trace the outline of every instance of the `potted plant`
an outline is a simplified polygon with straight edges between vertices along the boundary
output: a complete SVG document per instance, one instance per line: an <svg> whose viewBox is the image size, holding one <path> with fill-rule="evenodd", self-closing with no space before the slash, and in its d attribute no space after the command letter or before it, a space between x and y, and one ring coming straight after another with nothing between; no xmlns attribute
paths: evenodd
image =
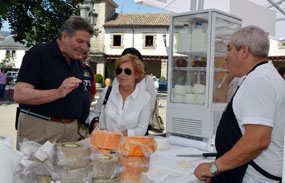
<svg viewBox="0 0 285 183"><path fill-rule="evenodd" d="M96 87L102 87L103 85L103 80L104 80L102 75L99 73L97 74L95 74Z"/></svg>

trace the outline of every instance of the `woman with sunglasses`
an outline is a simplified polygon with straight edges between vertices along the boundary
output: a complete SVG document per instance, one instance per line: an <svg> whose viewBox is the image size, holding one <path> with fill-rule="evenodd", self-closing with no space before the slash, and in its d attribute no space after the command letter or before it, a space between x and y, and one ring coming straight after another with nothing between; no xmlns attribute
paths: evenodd
<svg viewBox="0 0 285 183"><path fill-rule="evenodd" d="M95 128L99 124L100 128L106 129L110 131L120 131L126 136L144 136L147 130L151 114L151 107L150 94L146 92L143 85L140 81L144 78L144 67L143 63L139 60L137 56L129 54L126 54L118 59L115 65L115 72L116 78L118 82L113 84L112 89L105 107L104 110L104 121L100 120L100 124L98 118L100 115L102 106L108 87L105 88L99 99L95 105L93 110L89 113L89 119L92 119L90 125Z"/></svg>
<svg viewBox="0 0 285 183"><path fill-rule="evenodd" d="M156 94L155 88L154 81L152 77L152 76L146 74L146 65L147 65L145 61L144 61L142 56L140 52L135 48L133 47L129 47L131 48L125 48L123 52L122 51L122 56L127 54L131 54L137 56L139 59L144 65L145 74L144 78L141 82L141 83L145 89L145 91L146 91L150 94L151 98L151 111L149 125L148 129L145 135L148 135L148 132L151 128L153 113L155 108L156 98L157 95ZM117 79L115 78L113 82L114 84L118 83Z"/></svg>

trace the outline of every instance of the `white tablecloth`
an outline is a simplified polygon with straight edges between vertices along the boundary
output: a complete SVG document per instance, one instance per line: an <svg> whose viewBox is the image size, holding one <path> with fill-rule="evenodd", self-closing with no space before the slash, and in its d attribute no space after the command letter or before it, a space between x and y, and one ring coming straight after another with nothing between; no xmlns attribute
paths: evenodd
<svg viewBox="0 0 285 183"><path fill-rule="evenodd" d="M176 154L200 154L206 152L190 147L186 147L174 146L172 144L168 150L158 150L151 156L150 163L149 171L142 174L142 183L198 183L202 182L195 177L194 172L195 168L202 162L210 162L214 161L214 158L188 157L177 157Z"/></svg>

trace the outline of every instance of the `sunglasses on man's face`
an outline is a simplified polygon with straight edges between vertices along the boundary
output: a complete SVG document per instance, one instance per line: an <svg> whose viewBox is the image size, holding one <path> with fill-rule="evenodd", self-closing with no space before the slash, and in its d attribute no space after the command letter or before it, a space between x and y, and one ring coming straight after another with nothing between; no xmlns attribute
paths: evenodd
<svg viewBox="0 0 285 183"><path fill-rule="evenodd" d="M124 69L125 74L129 75L129 77L132 73L132 70L128 69L130 68L121 69L123 68L117 68L116 70L116 74L119 75L121 74Z"/></svg>

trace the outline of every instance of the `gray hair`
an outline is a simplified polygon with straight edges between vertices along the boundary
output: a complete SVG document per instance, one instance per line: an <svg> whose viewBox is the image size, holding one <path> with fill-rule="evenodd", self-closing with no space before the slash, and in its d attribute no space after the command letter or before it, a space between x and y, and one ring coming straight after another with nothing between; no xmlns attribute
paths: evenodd
<svg viewBox="0 0 285 183"><path fill-rule="evenodd" d="M64 32L66 32L69 37L72 37L77 31L81 30L86 31L92 36L94 34L94 30L92 26L83 18L79 16L73 16L71 17L65 21L59 31L57 38L61 40L62 34Z"/></svg>
<svg viewBox="0 0 285 183"><path fill-rule="evenodd" d="M236 49L237 50L239 51L242 47L243 45L247 45L249 49L249 52L254 56L260 58L268 58L269 46L269 41L268 36L260 27L254 26L247 26L235 32L232 36L232 42Z"/></svg>

